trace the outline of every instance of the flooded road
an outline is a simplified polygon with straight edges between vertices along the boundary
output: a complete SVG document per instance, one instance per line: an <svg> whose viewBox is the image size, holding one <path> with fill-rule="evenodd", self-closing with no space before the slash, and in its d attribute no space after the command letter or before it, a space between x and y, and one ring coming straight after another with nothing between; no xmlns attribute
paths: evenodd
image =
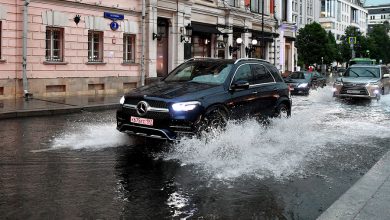
<svg viewBox="0 0 390 220"><path fill-rule="evenodd" d="M162 146L152 142L143 144L115 130L115 111L87 112L80 114L5 120L0 121L0 217L16 219L40 219L44 218L69 219L101 218L106 219L181 219L315 219L375 164L390 147L390 95L385 96L379 101L364 101L338 100L332 97L331 87L311 91L310 96L293 96L292 118L286 119L274 119L266 127L252 120L230 122L226 130L200 139L185 139L176 144Z"/></svg>

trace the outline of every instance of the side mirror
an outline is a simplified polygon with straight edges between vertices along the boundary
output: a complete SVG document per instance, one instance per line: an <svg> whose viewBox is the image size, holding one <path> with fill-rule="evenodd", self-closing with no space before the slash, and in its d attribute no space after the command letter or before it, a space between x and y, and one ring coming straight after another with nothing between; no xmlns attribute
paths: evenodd
<svg viewBox="0 0 390 220"><path fill-rule="evenodd" d="M231 90L237 91L238 90L242 90L249 89L249 82L245 80L240 80L236 82L231 85Z"/></svg>
<svg viewBox="0 0 390 220"><path fill-rule="evenodd" d="M385 74L384 73L383 78L390 78L390 74Z"/></svg>

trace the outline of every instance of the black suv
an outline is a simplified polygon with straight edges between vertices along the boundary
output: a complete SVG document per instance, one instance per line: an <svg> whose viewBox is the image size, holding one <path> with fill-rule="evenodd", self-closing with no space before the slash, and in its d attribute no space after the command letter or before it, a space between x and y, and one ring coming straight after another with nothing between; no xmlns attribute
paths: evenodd
<svg viewBox="0 0 390 220"><path fill-rule="evenodd" d="M235 60L204 58L202 59L191 59L180 65L160 81L146 86L140 87L123 96L120 101L121 106L117 111L117 129L128 134L153 138L173 140L184 134L197 134L212 127L224 126L227 119L239 119L248 117L291 116L291 101L289 88L280 76L276 67L266 61L257 59L241 59Z"/></svg>

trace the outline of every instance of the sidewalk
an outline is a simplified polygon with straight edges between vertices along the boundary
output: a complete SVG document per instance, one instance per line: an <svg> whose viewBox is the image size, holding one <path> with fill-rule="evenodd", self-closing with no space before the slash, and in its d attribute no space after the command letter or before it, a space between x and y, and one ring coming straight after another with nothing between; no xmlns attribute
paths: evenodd
<svg viewBox="0 0 390 220"><path fill-rule="evenodd" d="M326 210L317 220L351 220L349 219L360 220L372 219L379 220L386 220L390 219L390 150L360 179L345 193Z"/></svg>
<svg viewBox="0 0 390 220"><path fill-rule="evenodd" d="M37 97L37 98L34 97L26 101L24 98L19 98L8 100L0 100L0 119L33 116L37 116L50 115L72 113L79 112L85 110L90 110L113 109L119 106L119 101L121 94L115 95L100 95L88 96L86 95L82 96L60 97L41 98Z"/></svg>

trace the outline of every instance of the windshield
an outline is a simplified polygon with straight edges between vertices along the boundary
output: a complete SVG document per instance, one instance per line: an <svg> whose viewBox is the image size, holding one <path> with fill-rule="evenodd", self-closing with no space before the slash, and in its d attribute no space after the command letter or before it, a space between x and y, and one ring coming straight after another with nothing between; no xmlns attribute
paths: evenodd
<svg viewBox="0 0 390 220"><path fill-rule="evenodd" d="M192 62L188 62L180 66L167 76L164 81L169 82L193 82L209 84L223 84L225 81L233 65L232 63L221 62L215 61L210 62L210 61L196 61Z"/></svg>
<svg viewBox="0 0 390 220"><path fill-rule="evenodd" d="M379 78L380 76L380 69L375 67L351 67L350 69L349 67L343 75L345 77L364 77Z"/></svg>

